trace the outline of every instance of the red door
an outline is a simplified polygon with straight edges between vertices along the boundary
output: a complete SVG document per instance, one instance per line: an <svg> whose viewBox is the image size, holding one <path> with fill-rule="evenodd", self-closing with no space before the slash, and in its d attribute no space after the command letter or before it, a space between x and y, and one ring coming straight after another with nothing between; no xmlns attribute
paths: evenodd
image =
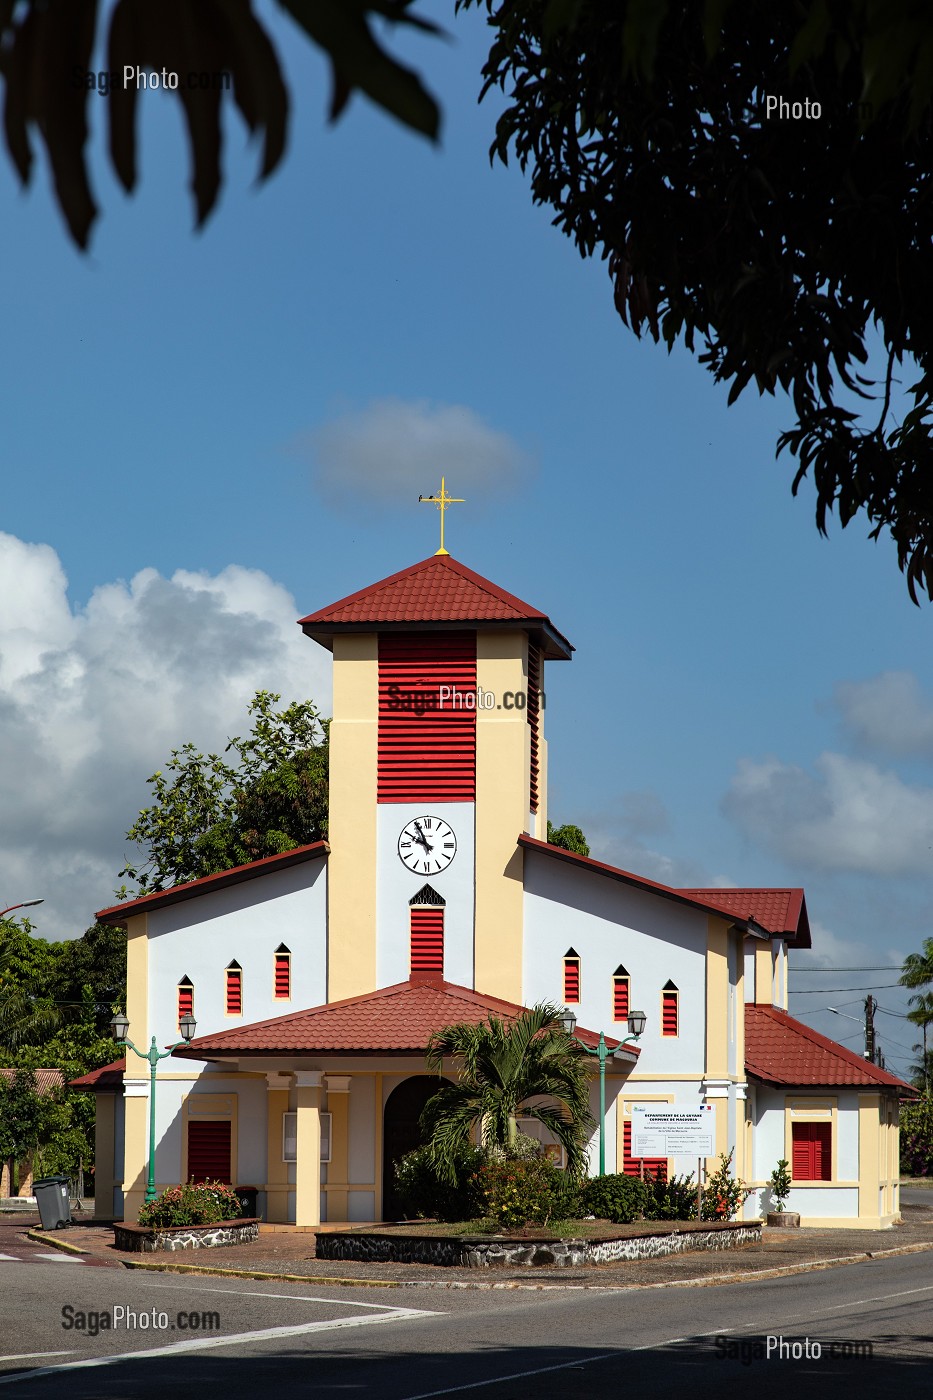
<svg viewBox="0 0 933 1400"><path fill-rule="evenodd" d="M231 1183L231 1122L227 1121L188 1121L188 1182L198 1182L209 1180Z"/></svg>

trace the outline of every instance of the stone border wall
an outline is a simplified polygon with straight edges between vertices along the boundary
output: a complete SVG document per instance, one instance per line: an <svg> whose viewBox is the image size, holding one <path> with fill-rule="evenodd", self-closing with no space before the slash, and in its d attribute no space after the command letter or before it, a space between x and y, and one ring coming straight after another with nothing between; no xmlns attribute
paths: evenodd
<svg viewBox="0 0 933 1400"><path fill-rule="evenodd" d="M176 1251L230 1246L257 1240L259 1236L259 1218L245 1218L204 1225L168 1226L149 1227L124 1223L114 1225L115 1247L119 1250L134 1252Z"/></svg>
<svg viewBox="0 0 933 1400"><path fill-rule="evenodd" d="M477 1268L530 1266L569 1267L623 1260L642 1260L691 1251L724 1250L761 1242L762 1222L738 1222L711 1225L707 1228L662 1231L600 1240L519 1240L496 1237L455 1237L353 1232L322 1233L316 1236L316 1258L372 1263L400 1262Z"/></svg>

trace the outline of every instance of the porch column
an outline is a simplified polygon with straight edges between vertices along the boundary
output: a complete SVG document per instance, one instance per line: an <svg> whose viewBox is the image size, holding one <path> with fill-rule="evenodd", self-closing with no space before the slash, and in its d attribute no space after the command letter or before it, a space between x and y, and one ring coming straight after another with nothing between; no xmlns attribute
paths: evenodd
<svg viewBox="0 0 933 1400"><path fill-rule="evenodd" d="M116 1097L113 1092L95 1092L95 1195L94 1218L112 1219L114 1213L115 1159L115 1117Z"/></svg>
<svg viewBox="0 0 933 1400"><path fill-rule="evenodd" d="M149 1080L124 1077L124 1164L122 1188L124 1196L124 1220L128 1223L135 1223L144 1199L148 1175L149 1129Z"/></svg>
<svg viewBox="0 0 933 1400"><path fill-rule="evenodd" d="M327 1221L347 1222L349 1218L349 1193L347 1188L349 1181L349 1100L351 1075L329 1075L325 1077L328 1110L331 1114L331 1159L327 1172Z"/></svg>
<svg viewBox="0 0 933 1400"><path fill-rule="evenodd" d="M288 1109L288 1101L291 1078L288 1074L267 1073L267 1160L266 1183L266 1220L275 1223L286 1223L288 1218L288 1164L284 1161L283 1140L283 1116Z"/></svg>
<svg viewBox="0 0 933 1400"><path fill-rule="evenodd" d="M294 1076L296 1091L296 1225L317 1226L321 1223L320 1203L321 1189L320 1175L321 1133L320 1114L323 1076L321 1071L297 1071Z"/></svg>

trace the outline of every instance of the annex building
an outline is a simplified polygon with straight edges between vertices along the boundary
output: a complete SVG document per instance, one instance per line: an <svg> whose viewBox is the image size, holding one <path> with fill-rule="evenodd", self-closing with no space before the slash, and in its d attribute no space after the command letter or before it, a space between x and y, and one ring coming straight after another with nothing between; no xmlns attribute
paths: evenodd
<svg viewBox="0 0 933 1400"><path fill-rule="evenodd" d="M787 1206L810 1225L880 1227L898 1219L898 1099L908 1085L787 1015L787 950L811 946L806 903L801 889L676 889L547 844L547 752L541 696L546 666L569 662L574 648L545 614L457 561L444 551L308 615L300 623L310 642L333 653L329 835L322 842L100 911L98 919L127 927L129 1033L138 1047L172 1045L186 1011L198 1020L195 1040L158 1067L156 1187L209 1176L259 1188L259 1211L269 1222L375 1221L397 1217L391 1163L418 1142L418 1115L437 1082L426 1074L423 1053L430 1032L452 1022L510 1015L538 1001L560 1002L576 1012L579 1037L592 1046L601 1030L612 1047L624 1038L630 1008L644 1009L648 1021L639 1042L607 1065L606 1170L638 1173L643 1163L632 1156L632 1107L716 1105L716 1150L734 1149L735 1172L755 1187L744 1212L754 1219L771 1205L765 1182L781 1157L792 1163L793 1187ZM144 1062L132 1055L77 1082L97 1091L97 1212L133 1221L143 1199L148 1161L149 1081ZM696 1158L645 1162L650 1171L695 1172ZM599 1115L595 1072L591 1112Z"/></svg>

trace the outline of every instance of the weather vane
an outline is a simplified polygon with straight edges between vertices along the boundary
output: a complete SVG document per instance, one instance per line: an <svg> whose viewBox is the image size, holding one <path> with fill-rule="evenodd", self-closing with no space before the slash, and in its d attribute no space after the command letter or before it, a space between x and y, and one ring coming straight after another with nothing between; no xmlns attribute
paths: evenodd
<svg viewBox="0 0 933 1400"><path fill-rule="evenodd" d="M436 555L448 555L449 551L445 547L444 539L445 511L453 503L464 503L464 498L453 498L446 492L445 479L442 475L440 494L430 496L419 495L419 502L435 504L440 512L440 548L436 551Z"/></svg>

